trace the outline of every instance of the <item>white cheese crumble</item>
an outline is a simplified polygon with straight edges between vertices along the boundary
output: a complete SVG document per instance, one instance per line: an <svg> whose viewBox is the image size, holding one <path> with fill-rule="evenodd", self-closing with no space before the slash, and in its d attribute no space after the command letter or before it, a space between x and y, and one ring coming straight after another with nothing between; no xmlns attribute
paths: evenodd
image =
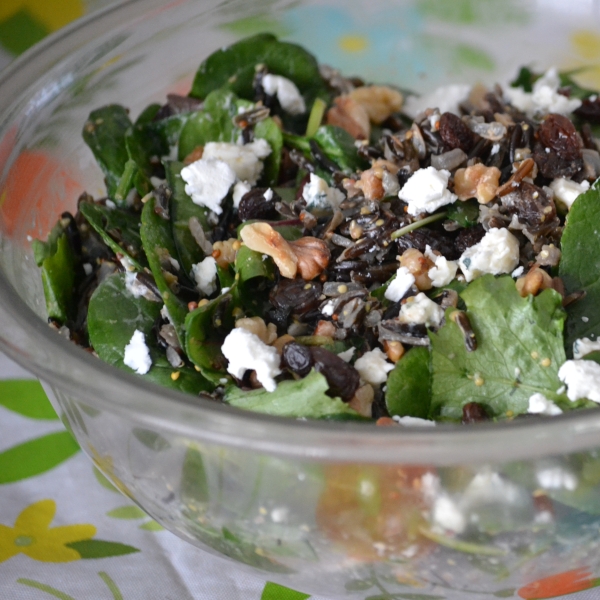
<svg viewBox="0 0 600 600"><path fill-rule="evenodd" d="M463 533L467 526L467 521L463 513L450 497L444 494L437 497L432 510L432 519L435 524L445 530L451 531L457 534Z"/></svg>
<svg viewBox="0 0 600 600"><path fill-rule="evenodd" d="M437 304L431 300L423 293L420 293L415 296L407 299L406 303L402 305L398 319L400 323L413 324L423 324L429 327L438 327L444 317L444 310Z"/></svg>
<svg viewBox="0 0 600 600"><path fill-rule="evenodd" d="M395 415L391 418L398 423L403 426L409 426L426 427L435 426L435 421L409 416L401 416Z"/></svg>
<svg viewBox="0 0 600 600"><path fill-rule="evenodd" d="M450 172L444 169L438 170L431 166L416 171L407 181L399 192L398 197L408 203L407 212L414 216L424 212L432 213L442 206L454 203L458 197L447 189Z"/></svg>
<svg viewBox="0 0 600 600"><path fill-rule="evenodd" d="M455 84L440 87L430 93L419 96L408 96L405 101L403 108L403 112L413 119L420 113L429 108L433 109L438 108L440 113L449 112L460 115L459 105L467 99L471 90L471 86L466 84Z"/></svg>
<svg viewBox="0 0 600 600"><path fill-rule="evenodd" d="M387 381L387 373L394 368L394 364L387 361L387 356L378 348L365 353L353 364L359 374L364 381L373 385L379 385Z"/></svg>
<svg viewBox="0 0 600 600"><path fill-rule="evenodd" d="M579 183L569 179L561 178L556 178L551 182L549 187L553 190L555 200L566 209L569 210L574 202L579 196L581 194L589 190L590 186L589 182L584 180L583 182Z"/></svg>
<svg viewBox="0 0 600 600"><path fill-rule="evenodd" d="M566 385L568 398L573 402L582 399L587 399L594 402L600 403L600 364L589 360L567 360L560 368L558 374L559 379Z"/></svg>
<svg viewBox="0 0 600 600"><path fill-rule="evenodd" d="M575 474L559 466L552 466L541 470L536 473L536 477L539 484L542 488L549 489L564 489L572 491L576 489L578 484L578 479Z"/></svg>
<svg viewBox="0 0 600 600"><path fill-rule="evenodd" d="M579 359L588 354L595 351L600 351L600 339L593 341L588 338L582 338L576 340L573 344L573 354L575 359Z"/></svg>
<svg viewBox="0 0 600 600"><path fill-rule="evenodd" d="M268 95L272 96L276 95L283 110L293 115L302 114L306 112L306 106L305 101L295 83L285 77L271 74L265 74L262 79L262 86L264 90Z"/></svg>
<svg viewBox="0 0 600 600"><path fill-rule="evenodd" d="M222 213L221 203L236 180L236 174L226 162L212 158L202 158L181 169L181 176L185 183L185 191L195 204L206 207L218 215Z"/></svg>
<svg viewBox="0 0 600 600"><path fill-rule="evenodd" d="M234 186L232 197L233 199L233 204L234 208L238 209L240 202L244 195L250 191L252 187L248 182L244 181L238 181Z"/></svg>
<svg viewBox="0 0 600 600"><path fill-rule="evenodd" d="M146 345L144 333L136 329L134 332L130 341L126 346L124 350L124 364L132 369L137 373L142 375L147 373L150 369L152 362L148 346Z"/></svg>
<svg viewBox="0 0 600 600"><path fill-rule="evenodd" d="M262 160L271 154L271 148L267 141L263 139L258 139L248 144L243 145L225 142L210 142L205 145L202 160L207 159L213 159L222 161L228 164L239 180L244 181L252 185L256 183L262 172L263 168L263 164Z"/></svg>
<svg viewBox="0 0 600 600"><path fill-rule="evenodd" d="M321 313L325 316L330 316L330 317L334 314L335 308L335 303L331 300L330 299L321 309Z"/></svg>
<svg viewBox="0 0 600 600"><path fill-rule="evenodd" d="M549 70L533 84L531 93L525 92L522 87L514 88L509 86L505 87L504 92L505 99L518 109L524 112L530 117L539 116L549 113L558 113L563 115L567 115L581 106L581 101L577 99L571 99L557 92L561 86L557 69L554 67Z"/></svg>
<svg viewBox="0 0 600 600"><path fill-rule="evenodd" d="M390 283L384 294L385 298L393 302L397 302L401 300L415 282L415 278L409 270L405 267L399 267L397 271L396 276Z"/></svg>
<svg viewBox="0 0 600 600"><path fill-rule="evenodd" d="M343 360L348 363L352 358L355 352L355 347L352 347L340 353L337 356Z"/></svg>
<svg viewBox="0 0 600 600"><path fill-rule="evenodd" d="M505 228L491 228L485 235L479 243L467 249L460 257L459 265L468 283L486 273L495 275L510 273L517 267L519 260L519 243L516 237Z"/></svg>
<svg viewBox="0 0 600 600"><path fill-rule="evenodd" d="M330 187L325 180L311 172L309 182L305 184L302 192L303 198L307 203L307 209L312 211L327 210L338 208L341 202L345 201L345 196L339 189Z"/></svg>
<svg viewBox="0 0 600 600"><path fill-rule="evenodd" d="M449 261L443 256L434 254L430 246L426 246L425 256L434 262L434 267L428 270L428 275L434 287L442 287L449 284L455 277L458 269L458 263L455 261Z"/></svg>
<svg viewBox="0 0 600 600"><path fill-rule="evenodd" d="M257 379L267 391L274 392L277 386L274 378L282 372L279 368L280 358L277 349L262 342L258 336L242 328L235 328L226 337L221 349L223 354L229 362L227 371L240 380L247 370L255 370Z"/></svg>
<svg viewBox="0 0 600 600"><path fill-rule="evenodd" d="M145 297L151 293L149 289L142 283L137 279L137 273L134 271L125 271L125 285L127 290L136 298Z"/></svg>
<svg viewBox="0 0 600 600"><path fill-rule="evenodd" d="M530 414L538 414L550 416L561 414L563 412L553 401L549 400L541 393L534 393L529 399L529 404L527 412Z"/></svg>
<svg viewBox="0 0 600 600"><path fill-rule="evenodd" d="M198 290L207 296L209 296L215 292L217 288L217 267L216 260L211 256L207 256L199 263L192 265L192 271L196 284Z"/></svg>
<svg viewBox="0 0 600 600"><path fill-rule="evenodd" d="M523 266L519 266L511 273L511 277L516 278L521 276L524 272L524 268Z"/></svg>
<svg viewBox="0 0 600 600"><path fill-rule="evenodd" d="M263 195L264 199L268 202L272 200L273 196L273 190L270 188L268 188L264 193Z"/></svg>

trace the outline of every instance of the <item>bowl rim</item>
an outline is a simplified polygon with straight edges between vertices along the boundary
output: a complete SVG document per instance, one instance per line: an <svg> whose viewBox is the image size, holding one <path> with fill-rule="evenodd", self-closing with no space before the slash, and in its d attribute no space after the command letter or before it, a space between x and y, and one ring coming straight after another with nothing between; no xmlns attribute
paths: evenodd
<svg viewBox="0 0 600 600"><path fill-rule="evenodd" d="M349 422L303 421L245 411L164 388L112 367L59 336L22 301L5 274L0 271L0 350L54 388L61 390L73 398L100 410L106 410L143 425L204 442L299 459L343 462L424 464L437 466L489 462L495 463L540 458L596 448L600 445L600 411L577 411L550 418L534 418L502 423L486 423L468 427L451 424L436 424L435 428L405 427L381 427ZM125 0L79 19L51 35L22 55L0 73L0 96L6 99L4 106L8 107L0 116L0 141L11 123L11 107L33 89L39 77L56 69L68 58L92 44L112 27L130 26L150 9L176 10L179 5L188 4L193 0L179 0L166 6L159 0Z"/></svg>

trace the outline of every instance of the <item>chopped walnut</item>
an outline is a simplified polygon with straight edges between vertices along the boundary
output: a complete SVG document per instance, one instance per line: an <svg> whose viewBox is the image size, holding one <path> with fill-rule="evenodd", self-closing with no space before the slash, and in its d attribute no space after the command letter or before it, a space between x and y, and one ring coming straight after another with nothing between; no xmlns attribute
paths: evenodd
<svg viewBox="0 0 600 600"><path fill-rule="evenodd" d="M401 110L403 103L403 97L400 92L390 87L372 85L357 88L350 92L349 97L360 104L366 111L371 122L378 125L382 123L394 113Z"/></svg>
<svg viewBox="0 0 600 600"><path fill-rule="evenodd" d="M396 164L391 161L384 159L377 159L372 162L371 167L376 173L383 174L383 170L386 170L390 173L396 175L400 169L399 165Z"/></svg>
<svg viewBox="0 0 600 600"><path fill-rule="evenodd" d="M553 278L545 271L541 269L539 264L535 264L526 275L516 280L516 286L519 293L522 297L527 297L529 294L536 295L542 291L549 288L554 288Z"/></svg>
<svg viewBox="0 0 600 600"><path fill-rule="evenodd" d="M480 204L487 204L495 197L499 184L501 173L499 169L495 167L487 167L480 163L457 170L454 177L454 190L460 201L475 197Z"/></svg>
<svg viewBox="0 0 600 600"><path fill-rule="evenodd" d="M267 325L261 317L247 317L236 320L235 324L235 328L242 328L256 335L264 343L268 345L272 344L277 338L277 328L275 324L271 323Z"/></svg>
<svg viewBox="0 0 600 600"><path fill-rule="evenodd" d="M384 350L390 361L394 363L401 359L405 352L404 347L401 342L397 341L387 340L383 340L383 346Z"/></svg>
<svg viewBox="0 0 600 600"><path fill-rule="evenodd" d="M282 276L286 278L293 279L297 273L298 267L298 258L286 240L267 223L258 222L247 225L241 229L240 236L248 248L272 257Z"/></svg>
<svg viewBox="0 0 600 600"><path fill-rule="evenodd" d="M553 244L548 245L543 245L541 250L536 257L536 262L542 266L556 266L559 264L561 256L561 251Z"/></svg>
<svg viewBox="0 0 600 600"><path fill-rule="evenodd" d="M432 282L428 274L429 270L435 266L431 260L423 255L420 251L415 248L406 249L400 258L400 264L402 267L406 267L415 278L415 284L420 291L426 291L432 289Z"/></svg>
<svg viewBox="0 0 600 600"><path fill-rule="evenodd" d="M361 189L364 195L367 200L380 200L384 198L385 192L382 180L382 171L381 169L379 175L375 169L368 169L362 172L360 179L356 184L357 188Z"/></svg>
<svg viewBox="0 0 600 600"><path fill-rule="evenodd" d="M348 404L350 408L354 410L364 417L372 417L372 406L374 399L374 389L370 384L366 383L358 388L355 393L355 394Z"/></svg>
<svg viewBox="0 0 600 600"><path fill-rule="evenodd" d="M183 160L183 164L188 165L201 159L203 155L204 150L204 146L196 146Z"/></svg>
<svg viewBox="0 0 600 600"><path fill-rule="evenodd" d="M327 124L340 127L345 130L356 139L368 139L370 134L370 124L369 115L363 106L348 96L340 96L334 99L334 105L327 113Z"/></svg>
<svg viewBox="0 0 600 600"><path fill-rule="evenodd" d="M313 335L318 336L333 337L335 334L337 329L334 324L330 321L320 320L317 324Z"/></svg>
<svg viewBox="0 0 600 600"><path fill-rule="evenodd" d="M310 281L322 273L327 268L330 258L330 251L325 241L314 237L306 236L294 241L288 243L297 259L297 269L301 277L305 280Z"/></svg>
<svg viewBox="0 0 600 600"><path fill-rule="evenodd" d="M213 248L212 255L220 268L227 268L229 264L234 263L237 252L241 246L240 242L235 238L231 238L225 241L218 241L213 243L212 248Z"/></svg>

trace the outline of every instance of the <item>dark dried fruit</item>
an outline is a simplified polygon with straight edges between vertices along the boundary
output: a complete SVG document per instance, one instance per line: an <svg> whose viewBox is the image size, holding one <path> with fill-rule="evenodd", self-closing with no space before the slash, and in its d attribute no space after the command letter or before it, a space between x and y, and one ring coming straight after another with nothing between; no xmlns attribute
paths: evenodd
<svg viewBox="0 0 600 600"><path fill-rule="evenodd" d="M462 424L470 424L488 421L490 418L487 413L486 407L482 404L475 402L471 402L463 405L463 411Z"/></svg>
<svg viewBox="0 0 600 600"><path fill-rule="evenodd" d="M447 112L442 114L439 123L439 133L447 150L459 148L468 154L474 143L474 135L467 125L463 122L461 118L452 113Z"/></svg>
<svg viewBox="0 0 600 600"><path fill-rule="evenodd" d="M281 279L271 292L270 297L270 301L278 309L301 315L317 308L322 291L322 287L321 283L313 281L308 283L302 279Z"/></svg>
<svg viewBox="0 0 600 600"><path fill-rule="evenodd" d="M574 111L574 114L583 119L592 123L600 123L600 97L597 97L592 100L591 98L584 99L580 107Z"/></svg>
<svg viewBox="0 0 600 600"><path fill-rule="evenodd" d="M528 231L533 235L547 235L553 230L561 224L557 216L554 200L541 188L530 183L523 181L517 190L502 197L502 204L508 208L509 214L516 214L521 224L525 225Z"/></svg>
<svg viewBox="0 0 600 600"><path fill-rule="evenodd" d="M340 397L343 401L347 402L351 400L359 386L360 382L360 377L356 369L337 356L337 355L319 346L315 346L310 348L315 370L324 375L329 386L328 395L335 397Z"/></svg>
<svg viewBox="0 0 600 600"><path fill-rule="evenodd" d="M290 341L283 348L281 362L282 366L299 375L304 378L310 371L313 365L313 358L309 347Z"/></svg>
<svg viewBox="0 0 600 600"><path fill-rule="evenodd" d="M460 255L469 248L479 243L484 237L486 232L484 228L480 223L472 227L460 230L454 242L456 251Z"/></svg>
<svg viewBox="0 0 600 600"><path fill-rule="evenodd" d="M398 250L398 254L402 254L406 249L415 248L424 253L428 244L432 250L437 251L450 260L455 260L460 256L456 252L452 238L434 230L423 227L400 237L396 241Z"/></svg>
<svg viewBox="0 0 600 600"><path fill-rule="evenodd" d="M550 114L542 123L538 131L538 138L545 148L549 148L557 153L560 158L569 161L581 158L582 142L573 123L565 116L557 114Z"/></svg>
<svg viewBox="0 0 600 600"><path fill-rule="evenodd" d="M278 194L272 191L269 194L267 189L263 188L254 188L248 192L241 198L238 209L238 215L241 221L254 220L262 220L275 219L278 214L275 206L281 199ZM264 194L268 192L269 200Z"/></svg>

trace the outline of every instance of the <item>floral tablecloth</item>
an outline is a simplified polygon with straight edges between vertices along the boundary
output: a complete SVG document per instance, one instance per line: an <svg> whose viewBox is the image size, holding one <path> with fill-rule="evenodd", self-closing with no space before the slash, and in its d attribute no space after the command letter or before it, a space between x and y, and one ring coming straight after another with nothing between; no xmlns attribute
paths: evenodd
<svg viewBox="0 0 600 600"><path fill-rule="evenodd" d="M301 600L312 597L301 591L289 589L232 566L231 562L200 551L165 530L117 491L83 454L56 416L39 383L28 373L0 354L0 600L34 600L52 597L64 600ZM75 18L106 4L106 0L0 0L0 69L31 45ZM503 597L539 598L562 597L572 600L600 600L600 575L579 570L561 573L530 584ZM600 40L592 35L580 32L572 39L578 60L596 63L600 55ZM351 56L353 60L370 46L369 36L345 35L339 37L340 60ZM471 18L491 3L470 0L445 3L449 18ZM348 598L373 600L420 599L433 596L388 593L383 588L351 593ZM466 52L463 47L462 59L466 66L482 69L491 68L481 53ZM312 14L309 23L329 22L346 23L343 19L314 19ZM589 71L592 85L598 83L598 70ZM387 37L379 35L372 49L377 50ZM422 0L419 4L426 9L432 2Z"/></svg>

